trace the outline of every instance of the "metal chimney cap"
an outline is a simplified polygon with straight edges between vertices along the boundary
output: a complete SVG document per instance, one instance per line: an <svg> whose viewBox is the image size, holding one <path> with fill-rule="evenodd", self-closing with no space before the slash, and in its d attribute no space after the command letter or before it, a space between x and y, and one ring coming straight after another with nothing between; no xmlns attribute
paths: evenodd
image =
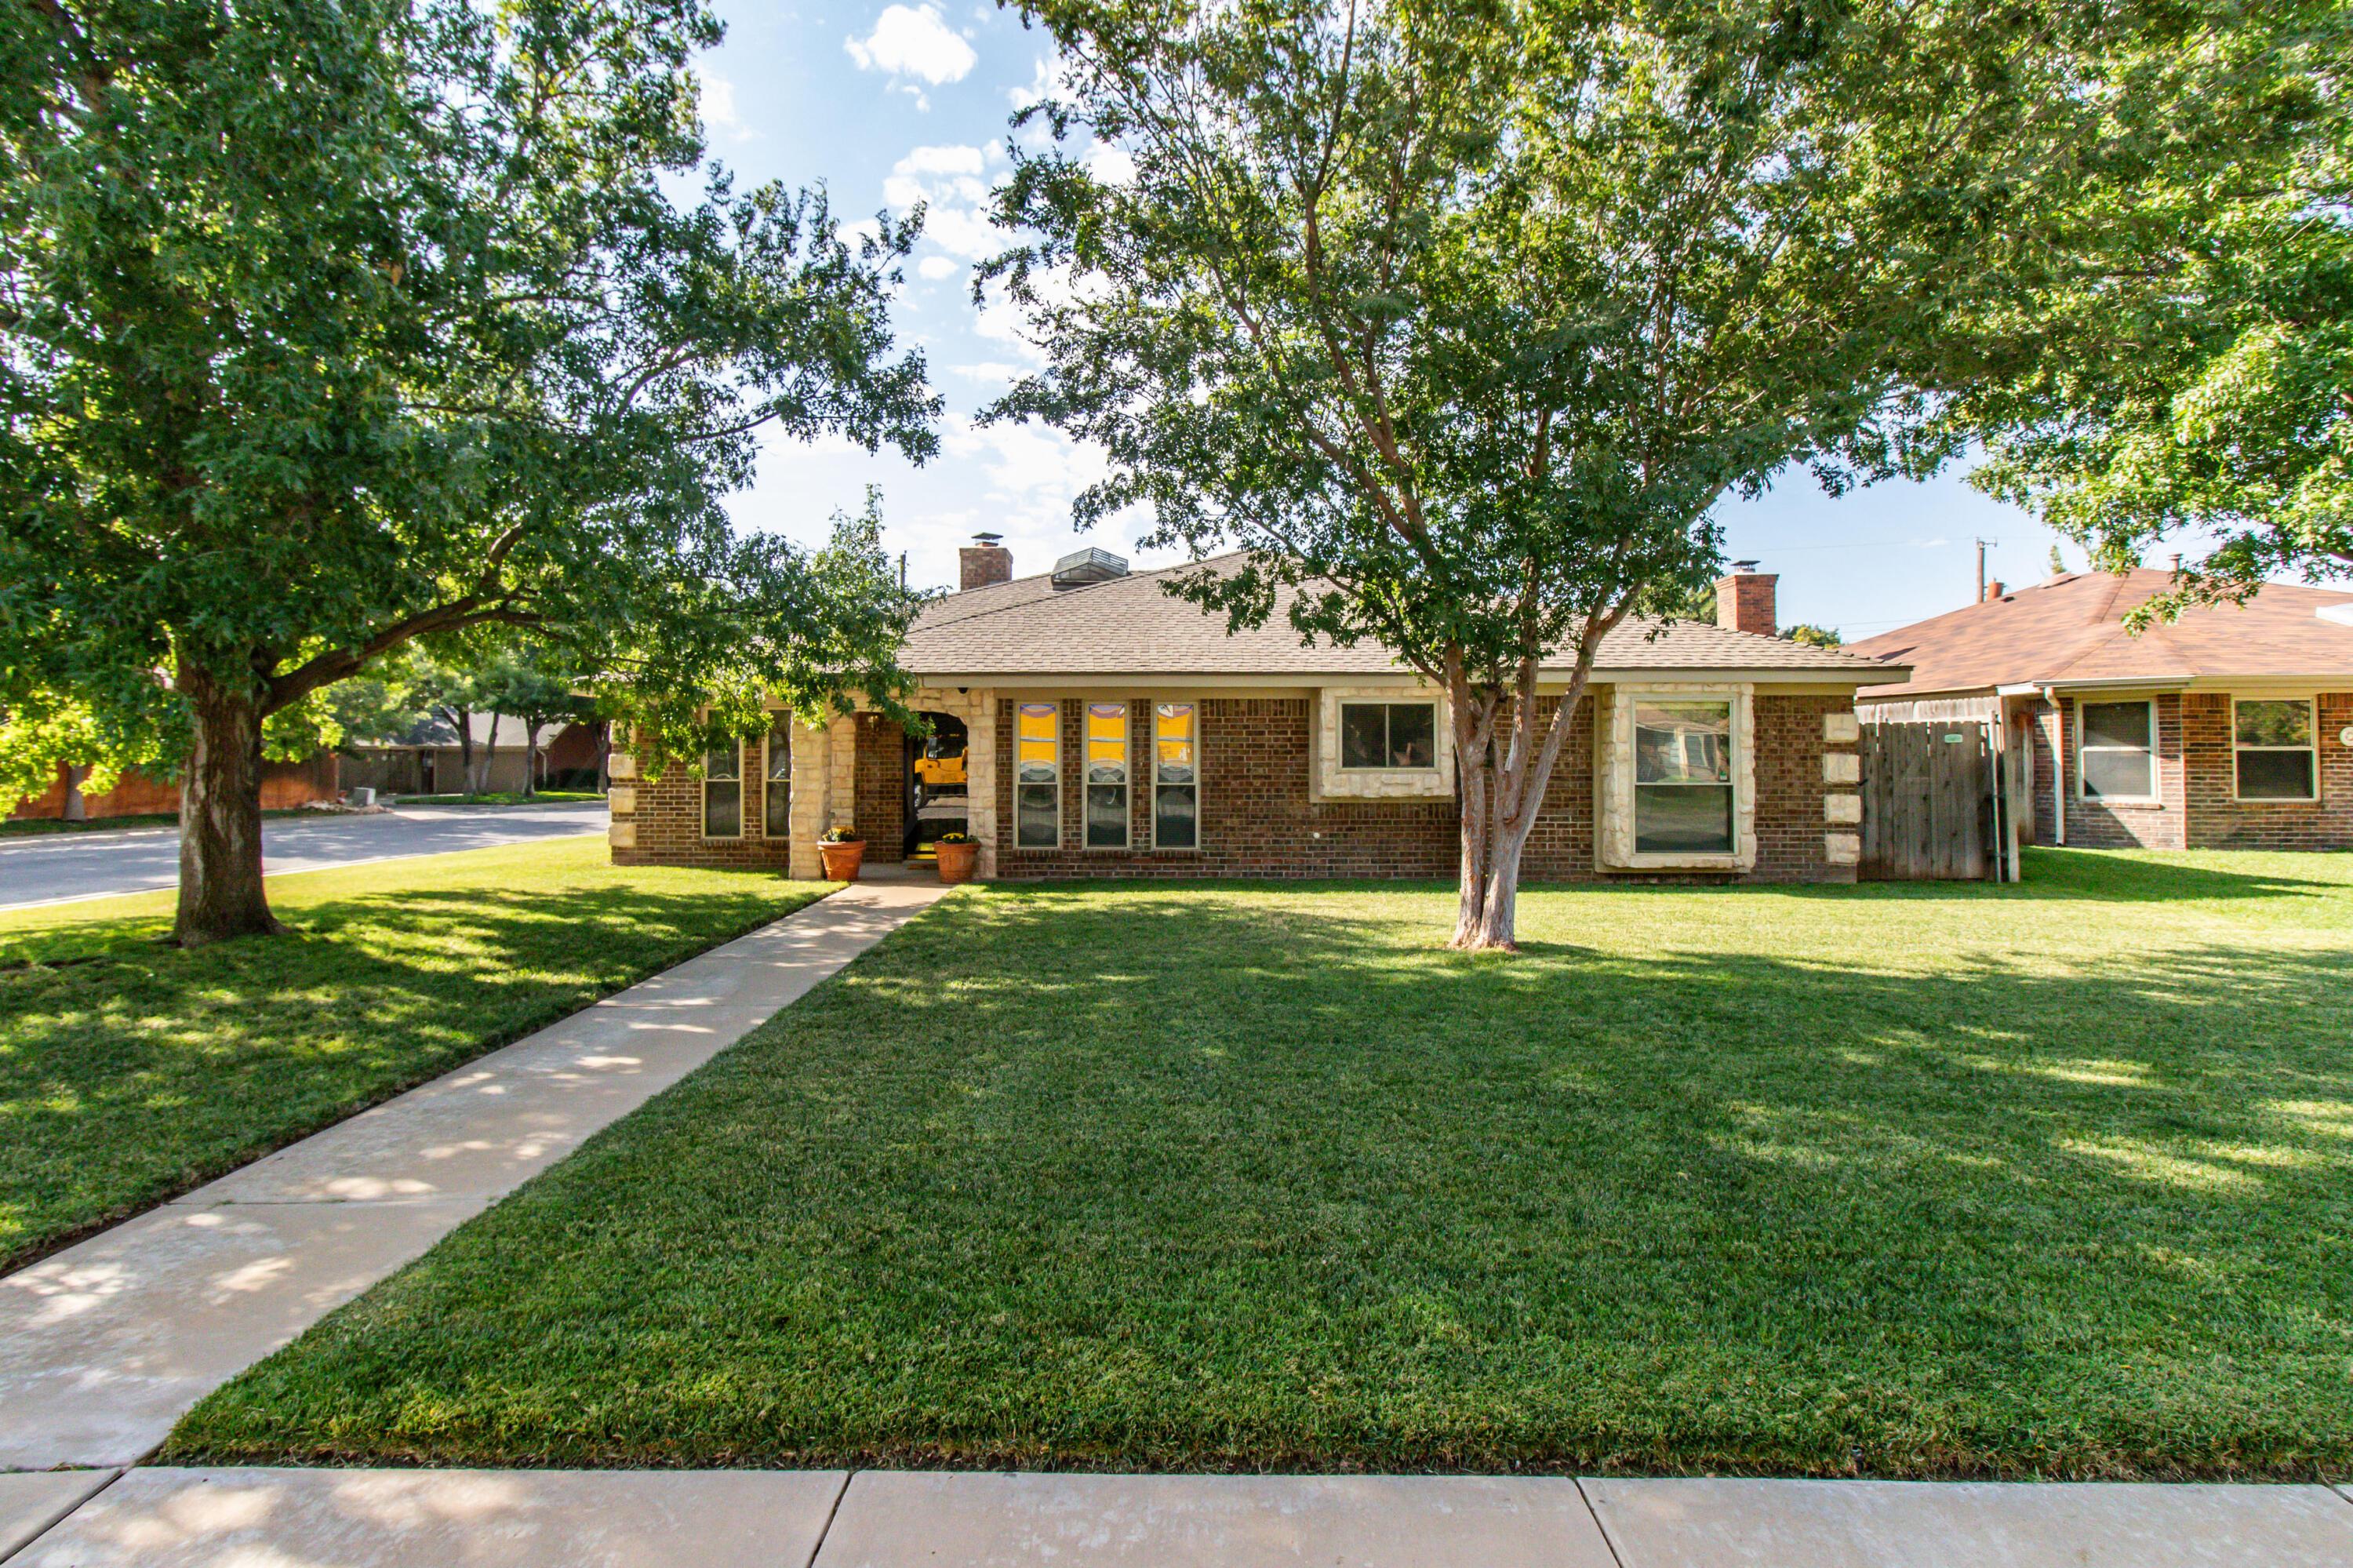
<svg viewBox="0 0 2353 1568"><path fill-rule="evenodd" d="M1002 535L989 531L976 532L972 536L975 542L985 546L994 546L1001 542Z"/></svg>
<svg viewBox="0 0 2353 1568"><path fill-rule="evenodd" d="M1735 560L1731 565L1734 574L1754 574L1759 566L1759 561L1753 559Z"/></svg>

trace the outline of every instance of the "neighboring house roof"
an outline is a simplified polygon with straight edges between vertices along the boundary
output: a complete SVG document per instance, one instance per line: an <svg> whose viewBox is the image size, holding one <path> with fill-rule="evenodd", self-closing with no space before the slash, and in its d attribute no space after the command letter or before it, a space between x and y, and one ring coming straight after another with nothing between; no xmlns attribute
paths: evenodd
<svg viewBox="0 0 2353 1568"><path fill-rule="evenodd" d="M1103 582L1056 587L1049 575L1022 578L946 596L923 608L900 652L902 667L922 676L1334 676L1397 677L1405 672L1385 649L1368 642L1344 649L1321 640L1306 645L1287 620L1287 597L1263 625L1229 634L1225 620L1166 592L1163 584L1190 565L1139 572ZM1693 621L1628 620L1605 639L1596 664L1599 672L1739 671L1767 679L1867 678L1871 662L1842 652ZM1198 565L1237 564L1241 557L1229 555Z"/></svg>
<svg viewBox="0 0 2353 1568"><path fill-rule="evenodd" d="M457 747L460 742L454 727L437 714L425 719L395 740L354 743L353 750L379 748ZM469 717L475 746L487 747L492 734L492 720L495 715L497 747L521 749L527 744L527 728L521 717L477 712ZM568 720L557 720L543 727L541 736L543 749L573 724Z"/></svg>
<svg viewBox="0 0 2353 1568"><path fill-rule="evenodd" d="M2268 584L2246 605L2200 607L2133 637L2123 625L2125 616L2171 584L2170 572L2143 568L2124 574L2065 573L2029 588L1850 645L1852 652L1910 667L1908 678L1861 691L1864 700L1989 690L2005 685L2111 684L2142 681L2159 685L2214 679L2353 677L2353 593Z"/></svg>

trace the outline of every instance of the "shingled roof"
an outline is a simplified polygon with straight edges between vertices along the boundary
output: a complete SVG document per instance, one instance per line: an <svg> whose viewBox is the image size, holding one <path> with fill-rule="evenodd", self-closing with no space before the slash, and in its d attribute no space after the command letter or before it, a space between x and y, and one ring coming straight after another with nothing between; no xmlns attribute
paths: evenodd
<svg viewBox="0 0 2353 1568"><path fill-rule="evenodd" d="M2144 680L2159 686L2208 678L2332 679L2353 676L2353 620L2318 615L2353 608L2353 593L2267 584L2247 605L2194 608L2171 623L2157 622L2137 637L2126 633L2123 618L2171 584L2169 572L2143 568L2122 574L2063 574L2010 594L1852 644L1851 652L1909 668L1908 677L1858 693L1865 700L1947 693L1989 692L2000 685L2101 683Z"/></svg>
<svg viewBox="0 0 2353 1568"><path fill-rule="evenodd" d="M1384 650L1369 643L1342 649L1322 640L1304 645L1280 605L1265 625L1229 634L1223 620L1166 592L1166 580L1190 567L1171 567L1095 583L1057 588L1047 576L1026 577L957 593L931 602L919 616L901 653L902 667L921 676L998 677L1190 676L1194 675L1396 676L1404 669ZM1869 678L1872 662L1837 651L1689 621L1628 620L1605 639L1596 665L1599 671L1694 671L1752 673L1758 679ZM1241 557L1225 556L1200 565L1237 564Z"/></svg>

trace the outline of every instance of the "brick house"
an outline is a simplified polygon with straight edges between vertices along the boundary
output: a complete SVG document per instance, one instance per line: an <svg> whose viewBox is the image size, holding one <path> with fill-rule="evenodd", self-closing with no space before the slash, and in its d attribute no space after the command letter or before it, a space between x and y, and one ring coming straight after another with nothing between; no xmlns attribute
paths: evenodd
<svg viewBox="0 0 2353 1568"><path fill-rule="evenodd" d="M1009 553L988 535L962 552L962 589L925 607L900 654L935 733L918 742L877 713L850 711L815 729L781 715L769 733L653 777L645 758L614 756L611 842L617 863L768 866L805 878L819 874L817 837L831 825L854 825L871 863L925 858L937 832L961 827L978 838L980 874L1001 879L1120 876L1452 877L1457 868L1459 820L1446 699L1375 647L1303 646L1280 610L1264 628L1237 633L1163 589L1171 570L1134 572L1103 551L1079 551L1042 576L1014 577ZM1852 882L1859 855L1855 691L1879 666L1775 636L1774 577L1743 571L1719 584L1719 624L1628 622L1605 641L1572 742L1560 758L1524 863L1532 882L1686 874L1725 880Z"/></svg>
<svg viewBox="0 0 2353 1568"><path fill-rule="evenodd" d="M2353 594L2269 584L2243 607L2199 608L2133 637L2123 624L2128 613L2170 584L2170 573L2139 568L2126 574L2063 574L2012 593L1993 583L1980 603L1852 645L1850 651L1907 666L1905 679L1863 689L1857 708L1868 718L1982 719L1996 726L1997 749L2011 756L2021 782L2030 777L2034 808L2028 842L2101 847L2329 849L2353 848Z"/></svg>

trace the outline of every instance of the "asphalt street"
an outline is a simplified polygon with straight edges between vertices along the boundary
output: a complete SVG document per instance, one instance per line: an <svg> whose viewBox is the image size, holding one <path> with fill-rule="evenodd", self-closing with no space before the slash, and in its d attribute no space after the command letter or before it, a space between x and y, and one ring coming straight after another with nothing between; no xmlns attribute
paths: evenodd
<svg viewBox="0 0 2353 1568"><path fill-rule="evenodd" d="M375 861L603 832L607 823L606 806L597 801L515 807L403 807L378 814L270 819L264 825L265 874L316 870ZM0 908L173 887L178 876L177 831L162 829L0 838Z"/></svg>

